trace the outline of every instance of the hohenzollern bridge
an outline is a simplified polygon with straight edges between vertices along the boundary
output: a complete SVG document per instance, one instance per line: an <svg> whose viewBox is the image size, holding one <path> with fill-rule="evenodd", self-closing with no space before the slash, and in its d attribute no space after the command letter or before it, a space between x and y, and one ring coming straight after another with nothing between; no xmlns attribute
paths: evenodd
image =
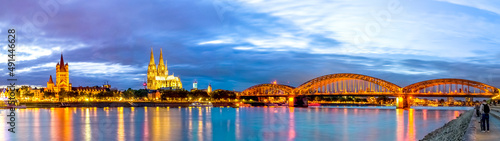
<svg viewBox="0 0 500 141"><path fill-rule="evenodd" d="M344 73L321 76L308 81L296 87L278 84L261 84L250 87L243 91L239 96L275 97L289 97L289 102L290 106L297 106L296 103L301 97L308 96L328 95L341 96L388 96L397 97L397 108L409 108L408 99L412 97L493 97L499 95L499 89L495 87L482 83L474 81L462 79L436 79L419 82L403 87L381 79L365 75Z"/></svg>

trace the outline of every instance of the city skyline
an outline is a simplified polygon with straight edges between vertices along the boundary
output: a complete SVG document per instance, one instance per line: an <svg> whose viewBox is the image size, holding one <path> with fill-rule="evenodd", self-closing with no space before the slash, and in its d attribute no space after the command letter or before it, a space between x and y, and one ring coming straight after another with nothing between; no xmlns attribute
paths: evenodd
<svg viewBox="0 0 500 141"><path fill-rule="evenodd" d="M136 7L135 2L123 2L120 6L109 9L102 5L96 4L88 5L83 2L69 1L59 1L56 10L47 13L42 5L35 3L5 2L14 5L27 5L22 9L16 9L0 5L1 12L13 14L1 15L0 25L1 29L15 28L19 31L16 69L19 85L45 86L49 75L55 76L55 66L62 52L69 67L70 82L76 87L100 85L107 81L114 87L123 90L128 88L139 89L145 80L150 56L150 49L155 50L154 58L159 59L158 51L163 48L164 60L168 62L169 70L179 76L186 89L191 89L193 81L197 80L199 88L206 88L210 82L214 88L241 91L256 84L269 83L275 80L279 83L296 87L306 81L323 75L339 73L353 73L366 75L386 80L402 87L421 81L442 78L456 78L472 80L500 87L500 73L497 61L500 57L498 46L500 42L495 32L500 28L497 24L500 17L499 2L482 2L450 1L380 1L367 4L352 2L347 6L339 7L345 1L328 2L314 1L293 3L277 1L264 2L260 1L233 2L227 1L159 1L147 2L143 7ZM33 17L39 16L39 12L47 14L46 22L33 21ZM25 28L28 22L35 24L34 28ZM0 56L7 57L7 52L1 52ZM321 8L322 6L339 8L338 9ZM3 73L2 77L7 78L7 73ZM139 21L133 17L143 17ZM0 60L5 64L7 59ZM5 50L8 46L2 45ZM314 6L301 6L309 4Z"/></svg>

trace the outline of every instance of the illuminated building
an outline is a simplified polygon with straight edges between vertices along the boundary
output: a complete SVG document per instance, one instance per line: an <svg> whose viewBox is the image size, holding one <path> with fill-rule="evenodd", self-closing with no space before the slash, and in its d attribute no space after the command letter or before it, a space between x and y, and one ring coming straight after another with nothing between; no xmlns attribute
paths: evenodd
<svg viewBox="0 0 500 141"><path fill-rule="evenodd" d="M69 83L69 68L68 63L64 64L63 56L61 53L61 58L60 62L57 63L56 68L56 83L55 85L52 79L52 77L50 74L50 78L48 82L47 83L47 87L48 91L57 92L58 92L61 90L70 91L73 84Z"/></svg>
<svg viewBox="0 0 500 141"><path fill-rule="evenodd" d="M182 89L182 84L179 77L175 77L174 75L169 75L168 73L168 69L167 65L163 61L163 57L162 50L160 50L160 58L158 66L156 66L156 64L154 60L153 50L151 50L150 62L148 67L147 76L147 88L149 89L156 90L161 88Z"/></svg>
<svg viewBox="0 0 500 141"><path fill-rule="evenodd" d="M207 93L210 94L212 92L212 88L210 82L207 89Z"/></svg>
<svg viewBox="0 0 500 141"><path fill-rule="evenodd" d="M196 90L197 90L197 81L194 81L193 85L193 89Z"/></svg>
<svg viewBox="0 0 500 141"><path fill-rule="evenodd" d="M96 94L100 92L110 91L110 85L108 84L104 84L101 88L100 86L88 87L81 87L83 86L76 87L72 87L72 83L69 83L69 67L68 63L64 64L63 56L61 53L61 58L60 62L57 63L56 68L56 83L54 83L51 74L49 80L47 83L47 87L43 90L45 91L58 93L62 90L69 92L69 91L82 92L92 94ZM41 97L42 95L38 96Z"/></svg>
<svg viewBox="0 0 500 141"><path fill-rule="evenodd" d="M7 98L7 91L8 93L7 88L1 88L0 91L0 100L8 99Z"/></svg>

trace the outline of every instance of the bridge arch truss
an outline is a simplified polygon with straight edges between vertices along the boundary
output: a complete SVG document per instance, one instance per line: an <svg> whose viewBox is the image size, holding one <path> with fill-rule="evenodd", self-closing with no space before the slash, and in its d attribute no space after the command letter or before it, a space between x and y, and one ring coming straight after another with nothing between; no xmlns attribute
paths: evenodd
<svg viewBox="0 0 500 141"><path fill-rule="evenodd" d="M422 81L407 86L403 88L403 92L407 94L416 95L420 94L429 96L436 95L444 96L448 95L461 96L461 95L466 96L490 96L495 95L499 93L499 89L495 87L479 82L469 80L461 79L434 79L432 80Z"/></svg>
<svg viewBox="0 0 500 141"><path fill-rule="evenodd" d="M240 96L286 96L294 94L292 93L295 88L291 86L279 84L258 84L260 85L255 85L246 89L245 90L241 92Z"/></svg>
<svg viewBox="0 0 500 141"><path fill-rule="evenodd" d="M301 95L371 95L375 94L384 95L391 95L399 92L403 89L399 86L390 82L377 78L369 76L357 74L345 73L338 74L333 74L321 76L308 81L304 83L295 89L294 93Z"/></svg>

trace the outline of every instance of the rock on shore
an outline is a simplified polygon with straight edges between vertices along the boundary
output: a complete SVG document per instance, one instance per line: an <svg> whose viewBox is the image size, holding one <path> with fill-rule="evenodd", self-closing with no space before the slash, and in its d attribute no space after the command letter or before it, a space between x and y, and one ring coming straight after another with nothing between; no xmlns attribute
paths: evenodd
<svg viewBox="0 0 500 141"><path fill-rule="evenodd" d="M455 141L464 140L465 138L465 134L469 125L471 118L473 114L473 110L469 110L461 114L458 118L451 121L445 124L443 127L439 128L432 132L426 135L421 141Z"/></svg>

